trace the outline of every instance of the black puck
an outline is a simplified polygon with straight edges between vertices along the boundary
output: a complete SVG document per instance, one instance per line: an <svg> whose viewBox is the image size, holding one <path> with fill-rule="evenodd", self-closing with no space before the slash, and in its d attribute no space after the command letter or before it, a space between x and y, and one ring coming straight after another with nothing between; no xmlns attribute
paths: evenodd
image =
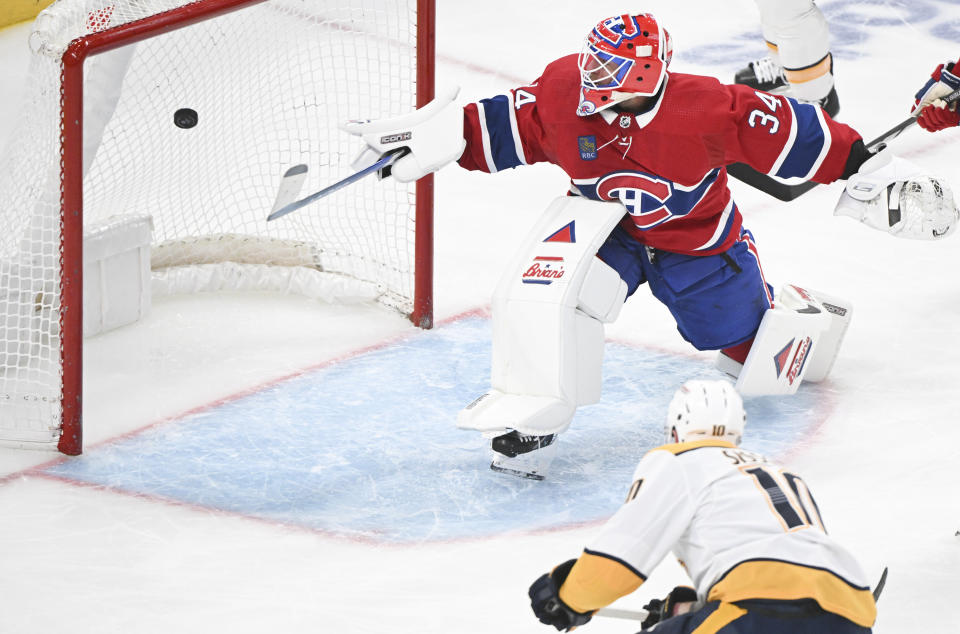
<svg viewBox="0 0 960 634"><path fill-rule="evenodd" d="M174 114L174 123L178 128L187 129L194 127L198 121L198 115L195 110L188 108L180 108Z"/></svg>

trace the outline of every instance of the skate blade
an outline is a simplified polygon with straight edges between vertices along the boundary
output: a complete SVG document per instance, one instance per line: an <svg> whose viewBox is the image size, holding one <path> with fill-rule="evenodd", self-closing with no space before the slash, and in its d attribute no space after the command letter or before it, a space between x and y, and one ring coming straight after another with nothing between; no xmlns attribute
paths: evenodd
<svg viewBox="0 0 960 634"><path fill-rule="evenodd" d="M518 477L540 481L544 480L548 470L557 452L557 443L554 442L537 450L511 457L495 452L490 467L493 471Z"/></svg>
<svg viewBox="0 0 960 634"><path fill-rule="evenodd" d="M531 480L540 481L544 480L545 476L535 472L530 472L506 467L499 465L495 462L491 462L490 467L493 471Z"/></svg>

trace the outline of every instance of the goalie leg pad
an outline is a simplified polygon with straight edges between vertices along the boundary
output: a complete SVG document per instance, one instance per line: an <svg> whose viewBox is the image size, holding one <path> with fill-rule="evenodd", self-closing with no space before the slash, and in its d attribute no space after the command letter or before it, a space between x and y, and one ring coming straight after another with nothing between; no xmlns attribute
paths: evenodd
<svg viewBox="0 0 960 634"><path fill-rule="evenodd" d="M749 353L742 367L724 355L718 356L718 366L729 374L738 375L736 386L739 393L745 396L793 394L805 378L817 381L825 378L835 358L851 315L851 308L848 303L792 285L786 285L780 292L776 306L764 315Z"/></svg>
<svg viewBox="0 0 960 634"><path fill-rule="evenodd" d="M579 294L577 308L587 315L603 323L613 323L619 315L627 296L627 285L617 271L595 256L590 262L588 271Z"/></svg>
<svg viewBox="0 0 960 634"><path fill-rule="evenodd" d="M493 297L493 353L490 392L459 413L457 426L493 434L513 429L525 434L542 435L562 432L569 426L576 406L599 401L604 334L602 321L615 319L626 293L625 284L614 279L615 272L594 257L600 246L626 211L620 203L604 203L565 196L554 201L530 233L516 256L508 264ZM595 284L596 288L584 289L586 283Z"/></svg>

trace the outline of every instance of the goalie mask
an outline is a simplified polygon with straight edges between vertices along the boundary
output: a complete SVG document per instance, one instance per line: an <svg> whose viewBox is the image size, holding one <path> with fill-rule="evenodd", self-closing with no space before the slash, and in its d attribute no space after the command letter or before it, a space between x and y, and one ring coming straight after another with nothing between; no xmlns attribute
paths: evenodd
<svg viewBox="0 0 960 634"><path fill-rule="evenodd" d="M668 33L651 14L622 15L606 19L597 24L587 36L583 50L578 58L581 80L580 104L576 113L581 116L588 116L623 101L639 96L651 96L657 94L666 78L668 66L672 57L672 43Z"/></svg>
<svg viewBox="0 0 960 634"><path fill-rule="evenodd" d="M721 380L710 381L692 380L684 383L676 392L669 406L665 429L665 439L667 444L715 438L729 441L738 445L742 436L746 417L741 397L729 382Z"/></svg>

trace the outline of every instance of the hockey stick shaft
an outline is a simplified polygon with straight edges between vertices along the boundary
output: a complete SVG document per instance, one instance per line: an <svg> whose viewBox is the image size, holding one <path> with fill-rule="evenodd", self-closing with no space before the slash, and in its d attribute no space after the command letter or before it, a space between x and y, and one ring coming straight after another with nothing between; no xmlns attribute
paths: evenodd
<svg viewBox="0 0 960 634"><path fill-rule="evenodd" d="M905 130L917 122L917 117L921 111L918 111L866 145L868 149L872 149L898 136ZM960 100L960 88L942 98L947 104L953 103Z"/></svg>
<svg viewBox="0 0 960 634"><path fill-rule="evenodd" d="M622 619L642 621L646 619L648 615L647 610L637 610L639 611L611 608L601 608L596 611L596 616Z"/></svg>
<svg viewBox="0 0 960 634"><path fill-rule="evenodd" d="M395 152L386 154L373 164L327 187L304 198L290 203L270 213L267 218L268 222L286 215L335 192L373 173L377 172L390 166L401 156L403 152Z"/></svg>

